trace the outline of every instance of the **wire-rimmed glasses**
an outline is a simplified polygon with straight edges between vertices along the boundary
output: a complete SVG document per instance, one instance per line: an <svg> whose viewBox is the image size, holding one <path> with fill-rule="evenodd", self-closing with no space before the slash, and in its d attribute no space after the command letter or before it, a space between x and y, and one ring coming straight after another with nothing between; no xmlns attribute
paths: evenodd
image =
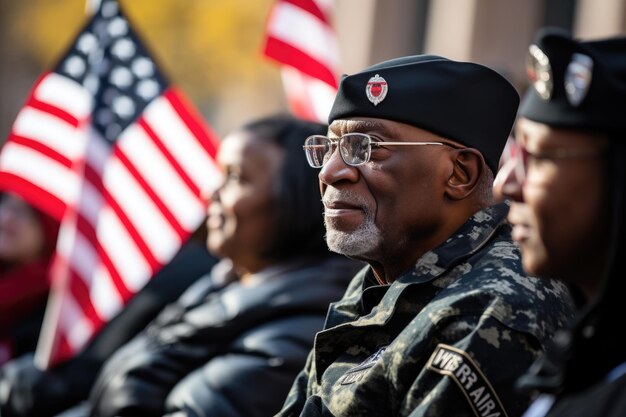
<svg viewBox="0 0 626 417"><path fill-rule="evenodd" d="M419 146L428 145L453 146L449 144L441 142L382 142L374 140L370 135L362 133L348 133L339 138L330 138L320 135L309 136L305 141L303 148L310 166L314 168L321 168L330 158L333 152L333 147L338 147L341 158L348 165L356 167L365 164L370 160L372 148L374 146L384 147L389 146L410 146L414 145Z"/></svg>

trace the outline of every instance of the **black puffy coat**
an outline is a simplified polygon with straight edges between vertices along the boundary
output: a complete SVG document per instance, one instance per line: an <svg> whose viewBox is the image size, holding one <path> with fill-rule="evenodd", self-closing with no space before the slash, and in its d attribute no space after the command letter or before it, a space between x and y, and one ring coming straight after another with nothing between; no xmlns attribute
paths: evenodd
<svg viewBox="0 0 626 417"><path fill-rule="evenodd" d="M153 324L119 351L105 365L90 395L93 417L134 416L161 416L182 411L185 416L271 416L280 409L294 378L304 365L316 332L322 328L329 303L341 298L350 279L363 265L339 256L332 256L325 259L305 259L271 268L255 275L252 285L243 285L232 277L231 269L225 268L226 260L219 263L210 274L200 280L186 291L178 302L165 309Z"/></svg>
<svg viewBox="0 0 626 417"><path fill-rule="evenodd" d="M217 259L208 253L205 242L198 239L191 239L182 247L175 257L156 274L141 291L132 298L127 306L100 331L84 350L71 359L48 371L41 371L35 367L32 355L25 355L6 364L0 370L0 417L50 417L86 399L102 365L118 348L126 343L149 324L166 305L173 302L194 282L211 270Z"/></svg>

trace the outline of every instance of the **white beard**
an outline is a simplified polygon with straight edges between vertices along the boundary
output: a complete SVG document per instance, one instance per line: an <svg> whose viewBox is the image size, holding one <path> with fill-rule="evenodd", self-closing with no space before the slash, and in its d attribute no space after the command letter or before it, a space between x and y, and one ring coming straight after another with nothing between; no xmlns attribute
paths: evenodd
<svg viewBox="0 0 626 417"><path fill-rule="evenodd" d="M351 232L346 232L334 229L331 223L325 220L326 234L327 245L331 251L347 256L354 257L360 257L364 255L373 254L380 245L382 238L380 229L375 225L373 213L362 203L360 206L364 209L365 217L364 222L355 230ZM331 194L341 194L343 199L353 203L363 201L358 196L351 193L341 192L331 192Z"/></svg>

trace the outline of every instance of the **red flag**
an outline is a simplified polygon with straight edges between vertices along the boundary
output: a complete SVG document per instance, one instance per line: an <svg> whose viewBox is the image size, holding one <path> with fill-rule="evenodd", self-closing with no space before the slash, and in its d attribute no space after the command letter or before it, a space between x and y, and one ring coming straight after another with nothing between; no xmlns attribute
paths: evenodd
<svg viewBox="0 0 626 417"><path fill-rule="evenodd" d="M174 254L205 217L206 203L200 195L220 181L220 175L214 161L218 140L198 113L179 91L171 87L131 27L115 0L103 0L101 5L55 68L40 78L18 116L0 156L0 189L16 191L37 207L62 221L56 253L51 270L52 291L36 355L37 363L46 368L70 357L81 349Z"/></svg>
<svg viewBox="0 0 626 417"><path fill-rule="evenodd" d="M328 2L320 0L277 0L270 13L266 29L267 34L264 54L283 65L281 73L290 108L295 115L306 119L326 122L338 87L337 77L339 56L338 42L330 22Z"/></svg>

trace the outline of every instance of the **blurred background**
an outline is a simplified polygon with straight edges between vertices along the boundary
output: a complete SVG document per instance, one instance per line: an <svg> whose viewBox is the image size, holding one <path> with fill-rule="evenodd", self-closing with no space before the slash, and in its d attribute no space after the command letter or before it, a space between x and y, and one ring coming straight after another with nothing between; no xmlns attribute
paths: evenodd
<svg viewBox="0 0 626 417"><path fill-rule="evenodd" d="M333 21L339 40L341 55L340 72L352 73L381 60L407 54L436 53L453 59L480 62L498 70L522 92L525 87L524 62L527 48L537 28L546 25L562 27L583 38L595 38L626 33L626 0L335 0L333 4ZM277 65L263 56L264 28L273 0L119 0L122 7L170 79L189 96L218 134L222 136L249 119L288 109ZM43 71L53 66L86 21L86 0L0 0L0 144L7 137L10 127L34 82Z"/></svg>

